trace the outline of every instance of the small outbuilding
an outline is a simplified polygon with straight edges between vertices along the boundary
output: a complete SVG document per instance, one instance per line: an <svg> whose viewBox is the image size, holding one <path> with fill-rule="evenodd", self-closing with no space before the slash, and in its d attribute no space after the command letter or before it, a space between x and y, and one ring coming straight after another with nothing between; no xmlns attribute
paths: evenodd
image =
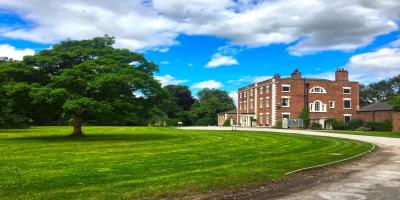
<svg viewBox="0 0 400 200"><path fill-rule="evenodd" d="M227 111L218 113L218 126L223 126L225 121L228 120L230 120L230 124L228 125L234 125L235 123L235 121L237 117L237 110L229 110L231 111Z"/></svg>
<svg viewBox="0 0 400 200"><path fill-rule="evenodd" d="M356 118L362 120L366 122L382 122L388 120L392 121L392 127L393 131L400 131L400 111L394 109L394 106L386 102L378 102L371 104L367 105L360 108L356 115Z"/></svg>

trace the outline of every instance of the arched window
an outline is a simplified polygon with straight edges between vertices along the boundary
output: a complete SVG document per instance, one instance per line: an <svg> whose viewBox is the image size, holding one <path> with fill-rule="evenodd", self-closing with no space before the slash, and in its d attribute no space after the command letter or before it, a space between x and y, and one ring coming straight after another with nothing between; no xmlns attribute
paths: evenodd
<svg viewBox="0 0 400 200"><path fill-rule="evenodd" d="M323 88L319 86L318 86L311 88L309 92L310 93L326 93L326 90Z"/></svg>
<svg viewBox="0 0 400 200"><path fill-rule="evenodd" d="M325 104L322 102L318 100L315 101L309 104L309 108L310 112L326 112L326 104Z"/></svg>

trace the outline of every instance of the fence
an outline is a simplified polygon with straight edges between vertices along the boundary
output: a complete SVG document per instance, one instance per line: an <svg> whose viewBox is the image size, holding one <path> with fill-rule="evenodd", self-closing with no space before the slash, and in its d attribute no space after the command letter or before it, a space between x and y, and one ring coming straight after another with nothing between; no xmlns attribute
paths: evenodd
<svg viewBox="0 0 400 200"><path fill-rule="evenodd" d="M292 119L284 118L282 122L282 127L285 128L303 128L304 126L304 120L302 119Z"/></svg>

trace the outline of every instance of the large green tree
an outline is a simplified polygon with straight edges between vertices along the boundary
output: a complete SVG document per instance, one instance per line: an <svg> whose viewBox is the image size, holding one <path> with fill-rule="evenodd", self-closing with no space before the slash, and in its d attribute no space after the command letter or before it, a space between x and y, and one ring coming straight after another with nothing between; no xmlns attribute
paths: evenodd
<svg viewBox="0 0 400 200"><path fill-rule="evenodd" d="M233 100L226 91L221 90L217 89L204 89L199 91L197 95L199 100L193 104L191 112L191 116L196 125L217 125L217 114L220 112L226 111L236 108Z"/></svg>
<svg viewBox="0 0 400 200"><path fill-rule="evenodd" d="M360 105L365 105L373 103L378 102L388 101L391 97L398 95L400 95L400 75L398 75L394 77L386 80L382 80L378 82L360 86Z"/></svg>
<svg viewBox="0 0 400 200"><path fill-rule="evenodd" d="M168 85L163 88L167 94L160 105L153 110L155 123L159 123L160 121L164 121L171 125L175 125L179 122L183 122L186 126L191 124L190 114L190 110L195 100L192 95L190 90L189 90L188 86L180 85Z"/></svg>
<svg viewBox="0 0 400 200"><path fill-rule="evenodd" d="M82 124L86 121L93 121L99 124L134 124L140 121L144 122L148 116L151 108L159 102L165 94L160 84L153 76L158 69L155 64L146 60L143 55L131 52L125 49L119 49L113 48L114 38L109 36L105 36L81 41L68 40L55 45L51 49L43 50L32 56L25 56L23 62L14 63L6 60L2 62L21 66L12 68L3 76L0 72L0 79L9 79L10 74L16 74L26 73L23 80L16 80L21 78L16 75L14 80L6 80L8 87L2 87L2 94L10 96L17 96L17 94L26 94L26 98L21 97L15 100L28 100L29 102L21 102L17 108L30 107L42 111L47 108L51 114L55 110L62 110L64 116L72 116L74 127L72 136L82 136ZM42 117L48 113L40 113ZM23 117L29 114L22 113ZM30 108L25 111L30 113Z"/></svg>

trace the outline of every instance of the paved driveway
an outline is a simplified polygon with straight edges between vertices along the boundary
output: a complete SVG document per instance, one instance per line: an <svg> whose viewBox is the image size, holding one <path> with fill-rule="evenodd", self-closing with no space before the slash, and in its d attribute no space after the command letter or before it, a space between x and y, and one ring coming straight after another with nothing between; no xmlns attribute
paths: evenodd
<svg viewBox="0 0 400 200"><path fill-rule="evenodd" d="M366 167L359 172L354 173L345 178L332 182L318 184L307 189L296 193L292 193L278 199L293 200L315 200L319 199L328 200L373 200L377 199L386 200L400 200L400 138L391 138L340 134L316 132L317 131L279 129L261 128L238 128L238 130L255 131L269 131L300 134L330 137L346 138L373 143L378 145L382 151L386 152L387 157L383 162ZM182 127L183 129L220 130L231 130L231 127Z"/></svg>

